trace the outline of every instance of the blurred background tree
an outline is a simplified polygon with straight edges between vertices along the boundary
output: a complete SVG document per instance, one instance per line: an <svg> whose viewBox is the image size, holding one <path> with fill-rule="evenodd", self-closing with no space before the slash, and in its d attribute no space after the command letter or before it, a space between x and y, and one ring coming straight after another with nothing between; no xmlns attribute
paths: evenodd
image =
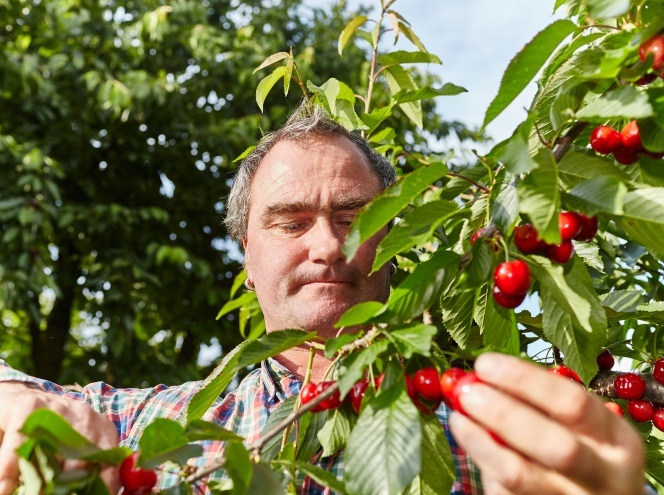
<svg viewBox="0 0 664 495"><path fill-rule="evenodd" d="M360 78L368 57L362 39L346 47L343 60L337 54L337 35L354 15L343 3L328 9L307 7L302 1L183 0L172 2L140 0L118 3L111 0L0 0L0 321L0 357L18 369L62 383L85 382L101 379L118 386L170 383L202 377L208 364L206 347L228 349L242 340L232 314L216 322L215 315L228 298L233 281L241 267L239 250L226 236L221 220L235 165L232 161L264 133L281 124L302 96L292 87L287 99L273 90L261 115L253 97L259 74L251 74L267 55L292 47L304 77L320 83L332 74L360 89L367 84ZM424 127L429 133L409 132L409 150L429 152L429 142L456 134L461 141L480 138L460 122L445 122L430 100L424 103ZM398 113L390 125L399 131L414 130L406 117ZM378 87L375 101L388 101L387 92Z"/></svg>

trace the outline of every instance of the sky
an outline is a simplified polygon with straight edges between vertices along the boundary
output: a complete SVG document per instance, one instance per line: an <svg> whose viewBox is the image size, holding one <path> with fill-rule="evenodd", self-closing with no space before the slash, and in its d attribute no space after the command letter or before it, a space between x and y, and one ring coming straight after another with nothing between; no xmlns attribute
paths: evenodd
<svg viewBox="0 0 664 495"><path fill-rule="evenodd" d="M453 97L438 97L437 102L445 120L458 120L470 126L480 126L488 106L497 93L503 73L510 61L526 43L556 18L553 14L553 0L436 0L398 0L391 6L410 22L413 30L420 38L428 51L439 56L443 62L443 66L429 66L430 70L441 76L444 82L450 82L465 87L469 92ZM515 127L527 117L524 108L528 106L535 92L535 83L531 83L528 89L498 118L487 129L488 134L497 141L510 137ZM332 0L312 0L312 4L321 5L330 4ZM361 0L364 5L377 5L379 0ZM400 49L416 50L411 44L403 44ZM359 0L351 0L349 5L358 5Z"/></svg>

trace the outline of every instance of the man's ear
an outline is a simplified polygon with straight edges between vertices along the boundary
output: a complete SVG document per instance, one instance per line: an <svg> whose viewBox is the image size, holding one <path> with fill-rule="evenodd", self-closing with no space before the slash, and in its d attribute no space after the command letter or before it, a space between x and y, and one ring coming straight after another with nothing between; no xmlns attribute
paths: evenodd
<svg viewBox="0 0 664 495"><path fill-rule="evenodd" d="M247 278L251 281L251 277L249 265L249 257L247 249L247 241L246 237L243 237L242 240L243 249L245 258L244 261L244 268L247 274Z"/></svg>

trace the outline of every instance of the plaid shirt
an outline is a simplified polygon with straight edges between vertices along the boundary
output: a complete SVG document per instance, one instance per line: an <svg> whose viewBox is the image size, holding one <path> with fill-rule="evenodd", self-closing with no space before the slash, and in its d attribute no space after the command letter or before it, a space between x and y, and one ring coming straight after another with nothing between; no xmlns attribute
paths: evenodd
<svg viewBox="0 0 664 495"><path fill-rule="evenodd" d="M51 382L31 377L13 369L0 359L0 381L18 380L32 383L46 391L76 400L88 402L94 410L107 416L115 425L120 437L120 444L137 451L139 438L146 427L156 418L176 419L196 392L202 382L197 381L169 387L162 385L146 389L116 389L105 383L97 382L84 387L81 393L67 390ZM235 390L217 399L202 419L216 423L244 437L247 444L259 438L270 414L287 398L299 393L300 381L285 368L271 358L247 375ZM450 434L447 421L448 409L442 406L437 413L451 447L456 469L456 478L451 491L451 495L478 495L482 493L479 471L458 446ZM217 441L200 442L204 451L203 455L189 462L197 467L209 465L222 454L224 443ZM321 459L319 454L311 461L342 479L343 475L343 451L337 455ZM297 482L297 493L304 495L333 495L310 478L302 476ZM160 474L159 488L169 487L177 482L176 474L164 472ZM210 479L219 479L224 475L216 471Z"/></svg>

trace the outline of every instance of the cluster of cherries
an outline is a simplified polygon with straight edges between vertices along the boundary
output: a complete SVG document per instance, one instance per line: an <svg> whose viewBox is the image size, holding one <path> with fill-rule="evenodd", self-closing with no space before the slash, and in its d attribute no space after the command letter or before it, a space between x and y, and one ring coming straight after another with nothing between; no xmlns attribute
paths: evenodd
<svg viewBox="0 0 664 495"><path fill-rule="evenodd" d="M123 490L123 495L146 495L150 493L157 482L157 476L154 470L150 469L137 467L140 454L139 452L134 452L123 460L120 466L119 475Z"/></svg>
<svg viewBox="0 0 664 495"><path fill-rule="evenodd" d="M602 154L612 154L617 162L626 165L633 164L637 162L642 152L653 158L658 159L664 157L664 153L656 153L645 150L642 144L640 132L636 121L632 120L624 126L620 132L612 127L604 125L596 127L592 132L590 138L590 145L593 150ZM640 45L639 50L639 58L644 62L652 56L652 68L654 72L647 74L635 82L640 86L654 81L658 76L663 76L661 71L664 66L664 35L657 34Z"/></svg>
<svg viewBox="0 0 664 495"><path fill-rule="evenodd" d="M643 146L639 129L636 120L632 120L624 126L620 132L610 126L604 125L596 127L592 132L590 138L590 145L593 150L602 154L612 154L617 162L626 165L633 164L637 162L642 152L653 158L658 159L664 157L664 153L656 153L645 150Z"/></svg>
<svg viewBox="0 0 664 495"><path fill-rule="evenodd" d="M597 233L598 223L597 217L589 217L581 213L567 211L559 213L559 230L562 240L561 244L549 244L540 239L536 228L529 224L523 224L515 228L514 235L514 240L518 249L525 254L541 254L558 263L565 263L572 257L574 250L572 240L583 241L591 241ZM493 276L494 283L493 296L497 303L506 308L515 308L523 302L531 286L531 275L527 264L520 259L501 263L495 268Z"/></svg>
<svg viewBox="0 0 664 495"><path fill-rule="evenodd" d="M418 409L424 413L432 413L444 402L453 409L458 409L458 394L454 394L455 386L459 378L469 373L457 368L451 368L441 375L435 367L425 367L405 376L407 394ZM314 412L320 412L326 410L338 408L344 402L349 401L356 414L360 412L363 398L371 382L366 377L356 383L348 394L346 399L342 402L338 390L310 410ZM332 381L325 381L317 384L309 383L303 387L299 394L302 405L307 404L336 382ZM384 375L380 374L375 381L376 389L380 388Z"/></svg>
<svg viewBox="0 0 664 495"><path fill-rule="evenodd" d="M652 401L642 400L646 389L646 383L643 377L635 373L630 372L619 374L615 379L613 384L615 393L619 398L627 400L627 412L632 419L636 422L645 422L652 421L655 427L664 432L664 407L657 407ZM652 374L654 379L664 385L664 358L660 358L655 362Z"/></svg>

